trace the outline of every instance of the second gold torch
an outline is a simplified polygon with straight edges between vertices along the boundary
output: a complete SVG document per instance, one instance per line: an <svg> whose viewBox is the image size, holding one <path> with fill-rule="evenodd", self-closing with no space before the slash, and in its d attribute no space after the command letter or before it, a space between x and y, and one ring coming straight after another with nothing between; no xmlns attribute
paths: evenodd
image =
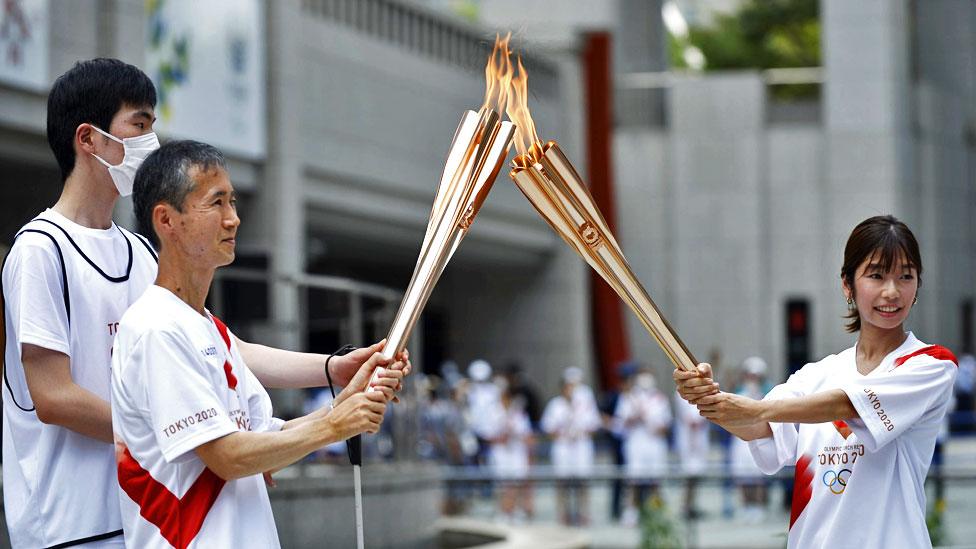
<svg viewBox="0 0 976 549"><path fill-rule="evenodd" d="M677 368L695 371L697 361L657 307L631 269L620 247L582 179L556 143L552 141L544 144L538 139L527 105L527 75L519 60L518 75L512 81L513 87L508 99L507 114L518 126L516 144L519 154L514 160L510 177L546 221L615 291L637 316L644 327L656 340Z"/></svg>

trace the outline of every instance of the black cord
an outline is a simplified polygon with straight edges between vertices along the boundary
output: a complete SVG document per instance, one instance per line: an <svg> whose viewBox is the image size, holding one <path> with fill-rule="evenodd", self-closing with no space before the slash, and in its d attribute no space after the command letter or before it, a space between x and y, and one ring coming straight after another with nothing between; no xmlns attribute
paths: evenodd
<svg viewBox="0 0 976 549"><path fill-rule="evenodd" d="M357 435L346 440L347 453L352 465L362 465L362 435ZM333 399L334 404L336 395L334 386L329 369L329 363L334 356L343 356L357 349L354 345L345 345L326 358L325 367L324 367L326 376Z"/></svg>
<svg viewBox="0 0 976 549"><path fill-rule="evenodd" d="M329 369L329 364L333 357L338 356L343 356L357 349L356 347L350 344L348 344L343 346L328 357L325 363L325 373L333 399L337 398Z"/></svg>

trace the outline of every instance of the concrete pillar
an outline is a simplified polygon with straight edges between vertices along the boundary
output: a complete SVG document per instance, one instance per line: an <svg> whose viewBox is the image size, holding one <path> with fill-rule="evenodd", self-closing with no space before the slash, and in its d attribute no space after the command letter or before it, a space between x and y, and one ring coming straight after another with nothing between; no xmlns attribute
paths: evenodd
<svg viewBox="0 0 976 549"><path fill-rule="evenodd" d="M668 311L669 319L697 359L706 361L713 347L721 351L725 364L731 365L754 353L769 358L771 351L768 335L768 250L764 245L767 226L765 156L765 86L757 73L742 72L706 77L679 77L672 88L669 116L671 123L671 187L667 189L673 209L670 232L673 240L671 268L673 285L669 289L677 306Z"/></svg>
<svg viewBox="0 0 976 549"><path fill-rule="evenodd" d="M299 349L302 343L299 291L297 279L305 270L305 213L300 111L303 104L304 77L302 65L300 34L302 14L300 0L283 0L267 3L268 115L268 149L263 182L258 191L259 204L255 211L260 211L267 229L266 243L269 256L270 288L270 320L266 336L268 344L287 349ZM290 394L282 404L289 407L298 405L298 395Z"/></svg>
<svg viewBox="0 0 976 549"><path fill-rule="evenodd" d="M913 174L911 130L907 0L870 0L855 2L843 0L822 0L824 83L825 174L822 265L830 267L823 278L819 311L815 311L815 354L820 356L850 345L853 338L844 332L840 319L846 311L838 277L846 238L857 223L873 215L891 212L917 228L920 213L918 204L901 199L901 193Z"/></svg>

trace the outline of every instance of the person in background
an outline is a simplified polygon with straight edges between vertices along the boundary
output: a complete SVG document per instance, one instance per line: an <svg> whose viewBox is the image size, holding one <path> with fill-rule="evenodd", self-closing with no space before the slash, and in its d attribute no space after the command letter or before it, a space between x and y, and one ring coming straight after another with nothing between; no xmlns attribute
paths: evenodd
<svg viewBox="0 0 976 549"><path fill-rule="evenodd" d="M541 421L543 431L552 438L551 457L555 472L561 479L557 485L557 493L562 523L570 525L584 525L588 523L588 489L583 479L592 472L594 461L593 433L601 427L601 420L592 389L583 383L583 371L577 367L568 367L563 371L561 393L548 402Z"/></svg>
<svg viewBox="0 0 976 549"><path fill-rule="evenodd" d="M699 476L706 472L710 453L709 422L701 416L697 408L680 397L676 392L673 400L675 413L674 434L674 442L680 470L685 477L684 516L690 519L696 519L701 517L701 512L696 505L696 492Z"/></svg>
<svg viewBox="0 0 976 549"><path fill-rule="evenodd" d="M467 404L466 409L467 421L478 441L477 464L483 466L487 465L489 445L489 439L491 435L491 426L484 411L496 407L500 399L499 387L495 384L492 378L492 368L486 360L477 359L471 362L467 370L469 381L466 393Z"/></svg>
<svg viewBox="0 0 976 549"><path fill-rule="evenodd" d="M766 478L753 459L747 442L733 436L730 446L730 472L742 495L742 516L748 524L756 524L762 521L768 501L768 494ZM768 365L762 358L753 356L745 359L741 366L741 379L734 391L735 394L758 400L762 399L772 387L765 380Z"/></svg>
<svg viewBox="0 0 976 549"><path fill-rule="evenodd" d="M492 407L482 411L488 418L487 422L491 427L489 460L495 476L500 483L499 505L506 520L511 523L521 523L534 517L531 485L526 479L529 471L532 440L532 429L523 398L503 382L499 401Z"/></svg>
<svg viewBox="0 0 976 549"><path fill-rule="evenodd" d="M524 402L525 410L534 429L538 427L542 410L541 399L538 392L531 382L525 377L522 365L517 361L510 361L502 371L508 386L512 392Z"/></svg>
<svg viewBox="0 0 976 549"><path fill-rule="evenodd" d="M954 388L954 393L956 400L955 411L952 415L957 418L953 423L953 431L962 431L968 433L976 432L976 417L974 417L976 390L976 358L971 354L967 353L959 356L959 366Z"/></svg>
<svg viewBox="0 0 976 549"><path fill-rule="evenodd" d="M657 389L655 377L648 368L640 367L633 380L619 398L613 419L614 431L620 433L623 439L623 450L627 475L630 479L631 497L622 513L622 523L627 526L637 526L640 511L649 496L657 496L659 480L668 471L668 436L673 418L667 396Z"/></svg>
<svg viewBox="0 0 976 549"><path fill-rule="evenodd" d="M420 384L423 401L420 407L421 435L418 444L418 453L421 458L435 461L453 468L460 468L467 464L464 444L465 436L470 437L470 449L472 456L476 451L476 443L471 436L465 423L464 415L458 401L453 397L454 389L446 381L436 376L426 376ZM466 489L456 483L449 483L441 512L446 516L456 515L464 511L466 500Z"/></svg>
<svg viewBox="0 0 976 549"><path fill-rule="evenodd" d="M625 459L623 451L623 436L613 426L614 422L613 417L622 393L628 389L639 367L639 362L627 360L617 364L617 372L620 383L618 389L612 389L604 392L599 402L599 408L605 425L610 427L606 430L614 463L618 471L624 471ZM612 482L610 516L613 521L620 521L623 515L625 482L618 477Z"/></svg>
<svg viewBox="0 0 976 549"><path fill-rule="evenodd" d="M317 410L330 407L334 400L332 395L328 388L317 387L303 390L306 398L303 402L302 411L303 415L307 415L312 413ZM346 457L346 444L342 441L338 441L318 449L308 457L308 461L338 463L345 463Z"/></svg>

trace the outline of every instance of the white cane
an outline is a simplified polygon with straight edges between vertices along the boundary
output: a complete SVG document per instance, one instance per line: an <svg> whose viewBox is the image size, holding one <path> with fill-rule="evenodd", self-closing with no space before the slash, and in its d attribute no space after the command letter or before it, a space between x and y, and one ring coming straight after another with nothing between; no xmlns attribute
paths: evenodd
<svg viewBox="0 0 976 549"><path fill-rule="evenodd" d="M357 549L364 549L364 522L362 480L361 474L362 456L362 435L357 435L346 440L347 453L353 466L354 480L355 517L357 541ZM345 345L326 359L325 372L334 401L336 395L329 368L329 361L335 356L342 356L356 349L353 345Z"/></svg>

